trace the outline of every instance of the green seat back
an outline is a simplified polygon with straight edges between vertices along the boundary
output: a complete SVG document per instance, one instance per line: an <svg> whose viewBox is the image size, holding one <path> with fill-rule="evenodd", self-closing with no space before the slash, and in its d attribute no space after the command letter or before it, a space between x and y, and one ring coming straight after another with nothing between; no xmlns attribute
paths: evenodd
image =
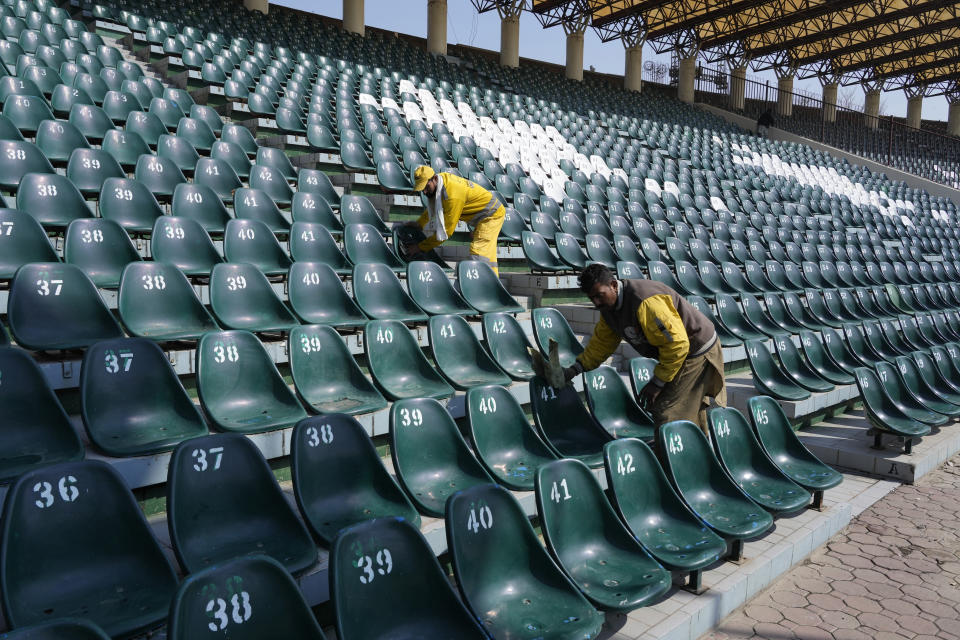
<svg viewBox="0 0 960 640"><path fill-rule="evenodd" d="M112 155L102 149L92 149L78 148L73 151L68 162L66 176L83 195L90 196L101 193L104 182L110 177L125 178L126 174Z"/></svg>
<svg viewBox="0 0 960 640"><path fill-rule="evenodd" d="M209 151L214 143L217 139L214 132L206 121L190 117L183 117L177 124L176 136L184 140L197 150L202 151ZM194 105L195 108L200 105Z"/></svg>
<svg viewBox="0 0 960 640"><path fill-rule="evenodd" d="M163 216L156 219L151 236L151 253L155 261L168 263L174 265L189 276L197 276L208 275L214 266L223 261L207 232L201 224L194 219L186 217Z"/></svg>
<svg viewBox="0 0 960 640"><path fill-rule="evenodd" d="M279 298L264 274L255 265L247 263L224 263L215 265L210 276L210 304L214 314L221 325L231 329L241 329L251 331L285 331L299 324L294 316Z"/></svg>
<svg viewBox="0 0 960 640"><path fill-rule="evenodd" d="M264 223L273 233L287 233L290 228L290 222L287 217L282 214L274 201L268 194L259 189L241 188L234 193L234 211L237 218L245 220L257 220Z"/></svg>
<svg viewBox="0 0 960 640"><path fill-rule="evenodd" d="M719 535L728 540L749 539L761 534L772 526L773 520L769 513L752 501L726 474L714 454L706 437L696 424L686 421L673 421L662 425L658 433L658 446L664 457L664 471L689 508Z"/></svg>
<svg viewBox="0 0 960 640"><path fill-rule="evenodd" d="M390 448L394 468L403 487L421 513L442 518L444 506L449 496L472 486L494 482L482 466L473 456L449 413L437 400L430 398L407 398L394 402L390 411Z"/></svg>
<svg viewBox="0 0 960 640"><path fill-rule="evenodd" d="M88 348L84 355L80 381L81 415L90 440L102 451L116 457L143 455L169 450L182 440L207 434L206 425L163 352L154 342L143 338L123 338L99 342Z"/></svg>
<svg viewBox="0 0 960 640"><path fill-rule="evenodd" d="M589 468L580 461L567 459L555 461L539 467L536 477L536 498L545 540L563 570L592 603L607 610L629 610L652 603L671 587L671 576L638 542L619 519Z"/></svg>
<svg viewBox="0 0 960 640"><path fill-rule="evenodd" d="M194 172L196 166L199 159L199 155L196 149L186 140L175 135L165 134L159 138L157 146L157 157L167 160L185 174L189 175Z"/></svg>
<svg viewBox="0 0 960 640"><path fill-rule="evenodd" d="M351 262L355 264L364 263L376 263L383 265L396 272L405 271L406 266L388 246L375 226L364 224L346 224L344 231L344 253Z"/></svg>
<svg viewBox="0 0 960 640"><path fill-rule="evenodd" d="M11 140L5 139L0 141L0 185L3 189L12 191L20 186L25 175L32 173L47 174L55 173L53 167L37 146L32 143L20 140Z"/></svg>
<svg viewBox="0 0 960 640"><path fill-rule="evenodd" d="M329 414L335 413L358 414L376 411L386 406L386 402L381 394L364 374L339 335L332 327L315 325L292 328L289 338L290 367L296 390L304 402L320 413Z"/></svg>
<svg viewBox="0 0 960 640"><path fill-rule="evenodd" d="M788 477L796 483L809 490L820 491L839 485L843 479L842 475L822 462L808 450L794 431L782 408L777 401L768 396L753 396L748 402L753 431L770 460Z"/></svg>
<svg viewBox="0 0 960 640"><path fill-rule="evenodd" d="M532 231L524 231L522 234L522 246L525 257L529 262L532 270L552 272L563 271L570 268L561 262L555 253L551 250L546 241L540 234Z"/></svg>
<svg viewBox="0 0 960 640"><path fill-rule="evenodd" d="M489 474L497 479L498 483L514 490L523 491L533 491L536 471L542 465L559 458L534 430L516 398L504 387L497 384L470 388L467 393L466 409L469 437L481 462Z"/></svg>
<svg viewBox="0 0 960 640"><path fill-rule="evenodd" d="M322 170L316 169L301 169L299 173L297 186L300 193L308 193L321 196L331 207L339 207L341 203L341 196L338 194L328 176Z"/></svg>
<svg viewBox="0 0 960 640"><path fill-rule="evenodd" d="M141 155L150 153L150 148L140 135L133 131L126 131L119 129L113 129L106 132L101 147L106 151L125 169L133 168Z"/></svg>
<svg viewBox="0 0 960 640"><path fill-rule="evenodd" d="M116 128L109 115L101 108L93 104L85 104L77 102L71 106L68 120L88 141L97 142L103 140L108 131ZM99 102L96 91L92 91L88 88L77 86L78 90L86 93L92 97L94 101Z"/></svg>
<svg viewBox="0 0 960 640"><path fill-rule="evenodd" d="M503 312L483 313L482 322L484 340L487 348L497 365L512 378L516 380L529 380L534 374L530 352L532 348L528 339L516 318L508 313Z"/></svg>
<svg viewBox="0 0 960 640"><path fill-rule="evenodd" d="M252 189L257 189L262 191L272 200L277 204L286 206L290 204L293 196L293 190L279 171L273 168L255 164L250 168L249 184Z"/></svg>
<svg viewBox="0 0 960 640"><path fill-rule="evenodd" d="M42 98L25 95L10 95L4 100L2 111L4 116L10 120L22 133L34 134L43 120L52 120L54 116L50 109Z"/></svg>
<svg viewBox="0 0 960 640"><path fill-rule="evenodd" d="M719 461L729 475L750 498L765 509L774 513L789 513L803 508L810 502L811 494L786 476L779 469L769 458L752 432L746 419L736 408L714 407L708 413L708 420L712 442Z"/></svg>
<svg viewBox="0 0 960 640"><path fill-rule="evenodd" d="M802 387L785 373L769 352L762 340L746 340L745 346L754 382L757 387L762 393L773 396L782 400L802 400L810 397L810 391Z"/></svg>
<svg viewBox="0 0 960 640"><path fill-rule="evenodd" d="M105 219L90 218L74 220L66 230L64 247L64 261L80 267L97 287L112 289L118 287L123 270L128 264L142 261L139 253L126 232L115 222Z"/></svg>
<svg viewBox="0 0 960 640"><path fill-rule="evenodd" d="M314 193L298 192L293 195L291 206L291 212L294 223L298 222L320 224L327 228L331 233L342 234L344 229L343 224L335 214L329 203L322 197Z"/></svg>
<svg viewBox="0 0 960 640"><path fill-rule="evenodd" d="M175 448L170 459L167 481L167 521L174 550L181 566L187 573L194 573L238 556L264 554L274 559L295 575L317 562L317 550L306 528L286 499L264 456L253 442L242 434L227 433L204 436L185 441Z"/></svg>
<svg viewBox="0 0 960 640"><path fill-rule="evenodd" d="M407 264L407 280L408 292L416 304L430 315L448 314L471 315L476 313L456 291L441 267L434 262L426 261L413 261Z"/></svg>
<svg viewBox="0 0 960 640"><path fill-rule="evenodd" d="M279 275L287 272L292 262L267 224L259 220L245 220L233 219L227 223L224 234L224 253L226 261L237 263L242 262L252 264L268 275Z"/></svg>
<svg viewBox="0 0 960 640"><path fill-rule="evenodd" d="M354 266L352 279L353 293L359 308L369 317L377 319L409 321L426 320L427 316L403 288L395 273L387 265L375 263L358 263ZM358 233L368 233L366 230Z"/></svg>
<svg viewBox="0 0 960 640"><path fill-rule="evenodd" d="M10 631L3 636L5 640L109 640L108 636L96 625L91 622L78 618L63 619L47 622L42 622Z"/></svg>
<svg viewBox="0 0 960 640"><path fill-rule="evenodd" d="M421 517L385 467L370 438L356 419L342 414L332 414L305 419L298 423L291 438L292 476L296 500L314 537L327 547L331 547L340 530L358 523L382 517L401 518L419 528Z"/></svg>
<svg viewBox="0 0 960 640"><path fill-rule="evenodd" d="M60 403L48 385L40 369L28 352L9 346L0 346L0 372L4 383L0 390L0 411L5 416L0 436L0 481L6 483L32 468L57 462L83 459L84 448Z"/></svg>
<svg viewBox="0 0 960 640"><path fill-rule="evenodd" d="M759 301L754 295L748 293L744 293L739 296L743 310L743 314L748 324L765 335L774 338L781 336L786 335L787 331L778 326L769 316L763 308Z"/></svg>
<svg viewBox="0 0 960 640"><path fill-rule="evenodd" d="M457 493L446 504L447 539L456 579L467 605L492 637L510 637L514 629L526 629L540 637L556 637L597 638L605 617L592 606L555 564L541 544L523 509L508 490L494 485L482 485ZM513 585L508 593L502 588L504 584Z"/></svg>
<svg viewBox="0 0 960 640"><path fill-rule="evenodd" d="M24 264L32 262L57 262L59 259L39 222L29 214L12 209L0 209L0 279L7 280L12 278L18 268Z"/></svg>
<svg viewBox="0 0 960 640"><path fill-rule="evenodd" d="M163 262L137 262L129 264L124 270L119 289L118 304L120 315L125 327L133 335L158 341L179 340L195 340L206 332L219 330L218 326L202 303L187 278L175 265Z"/></svg>
<svg viewBox="0 0 960 640"><path fill-rule="evenodd" d="M414 525L392 518L385 517L357 524L342 531L333 546L330 559L331 598L336 617L337 636L341 638L386 638L401 629L412 637L433 638L462 638L466 640L481 640L487 637L477 621L458 598L430 547ZM390 615L370 616L371 607L379 608L389 602Z"/></svg>
<svg viewBox="0 0 960 640"><path fill-rule="evenodd" d="M457 284L460 291L467 303L478 311L484 314L494 312L516 313L525 310L506 290L493 270L485 263L475 260L462 260L457 263Z"/></svg>
<svg viewBox="0 0 960 640"><path fill-rule="evenodd" d="M200 224L207 232L216 233L222 233L231 217L223 203L213 189L206 185L197 183L180 183L174 190L171 207L173 216L193 219Z"/></svg>
<svg viewBox="0 0 960 640"><path fill-rule="evenodd" d="M17 208L33 217L44 226L56 228L65 227L75 220L92 217L92 213L78 190L67 177L53 173L29 173L23 176L17 191Z"/></svg>
<svg viewBox="0 0 960 640"><path fill-rule="evenodd" d="M854 369L857 385L864 403L865 412L871 425L878 430L905 437L921 436L929 433L929 426L912 418L901 411L895 404L888 394L876 373L865 367Z"/></svg>
<svg viewBox="0 0 960 640"><path fill-rule="evenodd" d="M137 180L126 178L107 178L103 183L100 194L99 208L102 217L116 222L125 229L129 231L142 232L151 231L157 219L163 216L163 211L156 199L147 186Z"/></svg>
<svg viewBox="0 0 960 640"><path fill-rule="evenodd" d="M387 226L374 207L370 200L363 196L355 195L344 195L341 199L340 213L344 225L357 224L362 224L371 226L377 230L381 235L390 235L390 230Z"/></svg>
<svg viewBox="0 0 960 640"><path fill-rule="evenodd" d="M218 429L243 433L255 433L285 428L306 417L306 413L286 383L260 341L251 333L244 331L207 332L202 336L197 350L196 363L198 393L207 416Z"/></svg>
<svg viewBox="0 0 960 640"><path fill-rule="evenodd" d="M170 130L174 130L179 122L180 119L184 117L184 113L180 106L175 102L171 100L163 98L153 98L148 109L151 114L156 115L166 128Z"/></svg>
<svg viewBox="0 0 960 640"><path fill-rule="evenodd" d="M579 459L592 467L602 466L602 449L604 444L614 438L589 413L573 386L569 384L561 389L555 389L549 386L539 377L533 377L529 383L531 409L538 431L559 456Z"/></svg>
<svg viewBox="0 0 960 640"><path fill-rule="evenodd" d="M819 376L834 384L841 385L846 385L855 383L854 377L834 359L826 349L817 334L811 331L800 331L801 348L806 361L812 369L816 371Z"/></svg>
<svg viewBox="0 0 960 640"><path fill-rule="evenodd" d="M226 202L233 201L234 192L242 186L237 170L223 158L214 156L209 158L200 158L197 162L194 172L194 184L208 187L221 199Z"/></svg>
<svg viewBox="0 0 960 640"><path fill-rule="evenodd" d="M834 389L833 383L822 377L812 368L808 364L789 336L781 335L773 339L775 350L783 371L787 374L787 376L800 386L812 392L827 392Z"/></svg>
<svg viewBox="0 0 960 640"><path fill-rule="evenodd" d="M9 326L17 343L26 349L41 350L82 348L100 340L122 336L122 331L101 298L94 284L77 266L58 263L29 263L18 270L11 285L7 309Z"/></svg>
<svg viewBox="0 0 960 640"><path fill-rule="evenodd" d="M338 327L344 326L359 326L365 324L367 318L346 291L341 280L329 265L318 262L297 262L291 266L288 279L288 292L290 305L293 310L305 323L320 324Z"/></svg>
<svg viewBox="0 0 960 640"><path fill-rule="evenodd" d="M140 182L154 195L161 198L170 199L177 185L186 182L186 179L174 160L166 157L149 155L143 155L138 159L134 173L136 180Z"/></svg>
<svg viewBox="0 0 960 640"><path fill-rule="evenodd" d="M584 373L584 386L587 402L595 419L615 438L633 437L652 442L655 434L655 425L651 416L639 406L622 378L612 367L602 365L595 369Z"/></svg>
<svg viewBox="0 0 960 640"><path fill-rule="evenodd" d="M556 249L559 259L568 266L574 269L583 269L586 265L589 258L575 238L570 234L562 232L558 232L555 236Z"/></svg>
<svg viewBox="0 0 960 640"><path fill-rule="evenodd" d="M128 114L124 129L129 133L137 133L146 143L152 147L156 147L161 136L167 133L167 130L163 123L156 114L142 111L136 111Z"/></svg>
<svg viewBox="0 0 960 640"><path fill-rule="evenodd" d="M735 299L731 295L718 293L716 297L717 313L717 318L719 322L727 331L743 341L755 340L766 341L768 337L752 324L744 315Z"/></svg>
<svg viewBox="0 0 960 640"><path fill-rule="evenodd" d="M291 227L289 240L290 244L290 256L294 261L317 262L326 264L339 274L348 274L352 272L352 265L340 249L333 237L328 226L315 222L294 222Z"/></svg>
<svg viewBox="0 0 960 640"><path fill-rule="evenodd" d="M89 143L80 131L71 123L55 120L45 120L39 124L36 134L36 143L39 148L52 163L65 164L68 160L74 148L89 148Z"/></svg>
<svg viewBox="0 0 960 640"><path fill-rule="evenodd" d="M110 637L136 635L163 623L178 580L133 496L120 474L104 461L82 461L48 465L22 474L7 493L3 511L0 553L3 568L0 578L5 620L13 628L61 617L81 617L98 625ZM115 606L118 592L130 606ZM63 580L64 575L84 576L82 580ZM37 557L43 557L46 562L36 563Z"/></svg>
<svg viewBox="0 0 960 640"><path fill-rule="evenodd" d="M550 307L543 307L532 310L532 320L535 339L543 354L549 354L549 342L551 338L558 343L560 364L565 368L573 365L578 355L583 352L583 346L572 330L564 317L557 309Z"/></svg>
<svg viewBox="0 0 960 640"><path fill-rule="evenodd" d="M873 367L888 396L900 411L916 421L933 426L941 426L949 420L945 415L938 413L932 403L925 403L909 389L898 368L887 362L877 362Z"/></svg>
<svg viewBox="0 0 960 640"><path fill-rule="evenodd" d="M722 347L731 347L741 345L743 341L727 329L725 325L721 324L714 314L711 306L703 297L697 296L686 296L686 300L695 308L707 317L707 318L713 325L720 341Z"/></svg>
<svg viewBox="0 0 960 640"><path fill-rule="evenodd" d="M259 147L257 142L249 129L237 124L224 124L220 138L223 141L239 145L248 155L253 155L257 153Z"/></svg>
<svg viewBox="0 0 960 640"><path fill-rule="evenodd" d="M477 386L491 384L510 385L510 378L498 366L483 348L467 321L458 315L448 314L432 316L429 321L429 337L434 359L441 374L458 390L464 390Z"/></svg>
<svg viewBox="0 0 960 640"><path fill-rule="evenodd" d="M670 484L653 451L639 439L620 439L604 446L605 472L612 503L629 529L644 547L665 567L675 570L694 571L710 565L726 552L726 543L690 511Z"/></svg>
<svg viewBox="0 0 960 640"><path fill-rule="evenodd" d="M366 324L364 332L364 346L371 375L386 397L393 400L422 397L448 398L455 393L453 389L429 363L410 331L398 320L372 320Z"/></svg>
<svg viewBox="0 0 960 640"><path fill-rule="evenodd" d="M256 555L233 559L190 575L181 584L174 597L167 626L168 637L172 640L190 640L223 636L236 640L253 640L267 636L298 638L305 640L324 640L324 635L295 581L281 564L268 556Z"/></svg>

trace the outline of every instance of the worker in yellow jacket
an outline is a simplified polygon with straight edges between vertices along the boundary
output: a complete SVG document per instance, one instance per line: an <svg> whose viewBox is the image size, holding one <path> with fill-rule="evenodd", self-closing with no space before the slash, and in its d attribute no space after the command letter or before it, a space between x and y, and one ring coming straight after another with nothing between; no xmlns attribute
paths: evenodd
<svg viewBox="0 0 960 640"><path fill-rule="evenodd" d="M712 405L726 406L726 397L723 355L715 328L710 320L670 287L655 281L643 279L617 280L607 267L596 263L588 266L580 275L580 286L602 315L587 345L574 364L563 371L567 382L582 371L595 369L616 350L622 340L626 340L641 356L657 358L658 362L649 381L641 392L640 402L649 410L658 426L666 422L683 419L697 423L709 437L705 409Z"/></svg>
<svg viewBox="0 0 960 640"><path fill-rule="evenodd" d="M426 196L427 206L419 220L413 223L422 229L426 238L418 244L410 244L403 247L405 255L409 256L421 252L428 252L443 243L453 234L458 222L462 219L473 228L472 239L469 250L471 258L487 263L497 274L497 241L505 216L505 208L497 194L457 175L445 172L437 174L431 167L422 165L413 170L414 189Z"/></svg>

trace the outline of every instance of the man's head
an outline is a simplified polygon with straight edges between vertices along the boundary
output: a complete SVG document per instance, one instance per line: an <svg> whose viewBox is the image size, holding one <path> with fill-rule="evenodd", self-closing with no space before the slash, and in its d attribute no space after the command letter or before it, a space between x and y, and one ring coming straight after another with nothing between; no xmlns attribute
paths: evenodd
<svg viewBox="0 0 960 640"><path fill-rule="evenodd" d="M617 281L612 272L602 264L595 263L586 267L579 276L579 286L598 310L611 310L615 308L618 296Z"/></svg>
<svg viewBox="0 0 960 640"><path fill-rule="evenodd" d="M420 165L415 168L412 173L412 179L415 191L421 191L429 198L435 197L438 181L436 173L430 166Z"/></svg>

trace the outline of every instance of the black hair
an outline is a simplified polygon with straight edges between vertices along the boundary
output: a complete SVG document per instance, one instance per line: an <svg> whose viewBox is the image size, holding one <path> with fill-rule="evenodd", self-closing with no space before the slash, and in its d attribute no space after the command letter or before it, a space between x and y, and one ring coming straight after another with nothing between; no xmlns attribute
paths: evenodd
<svg viewBox="0 0 960 640"><path fill-rule="evenodd" d="M597 263L589 264L581 273L578 282L581 291L588 294L592 291L595 285L599 284L604 285L612 283L615 279L614 274L604 265Z"/></svg>

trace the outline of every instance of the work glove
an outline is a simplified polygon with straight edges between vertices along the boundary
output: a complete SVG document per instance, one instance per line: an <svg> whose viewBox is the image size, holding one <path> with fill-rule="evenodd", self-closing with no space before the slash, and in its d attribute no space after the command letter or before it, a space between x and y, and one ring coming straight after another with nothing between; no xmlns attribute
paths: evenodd
<svg viewBox="0 0 960 640"><path fill-rule="evenodd" d="M564 368L560 366L559 359L559 344L554 340L550 338L548 346L548 356L545 360L540 352L528 347L531 358L534 373L545 380L547 384L556 389L565 387L569 379L566 377Z"/></svg>

